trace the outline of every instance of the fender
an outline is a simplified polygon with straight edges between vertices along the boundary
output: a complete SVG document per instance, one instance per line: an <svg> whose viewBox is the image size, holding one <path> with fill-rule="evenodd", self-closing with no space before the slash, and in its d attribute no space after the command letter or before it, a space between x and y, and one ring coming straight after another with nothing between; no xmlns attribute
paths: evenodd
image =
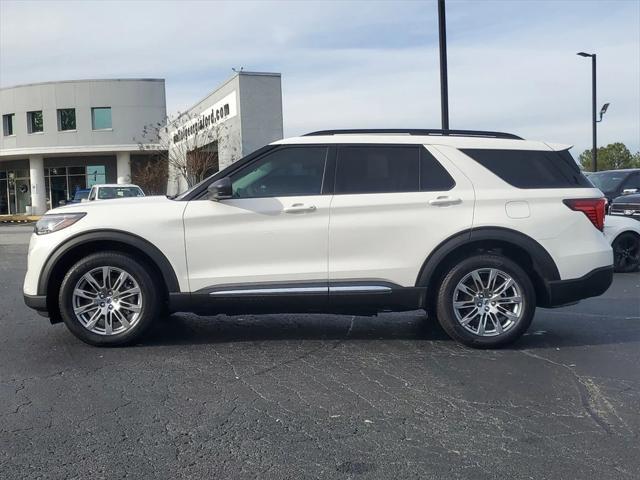
<svg viewBox="0 0 640 480"><path fill-rule="evenodd" d="M560 280L559 272L553 259L543 246L532 238L520 232L506 228L498 227L481 227L463 231L448 238L438 245L425 261L418 275L416 286L426 287L437 268L446 257L460 247L480 241L495 240L511 244L527 252L531 257L535 268L537 272L545 282Z"/></svg>
<svg viewBox="0 0 640 480"><path fill-rule="evenodd" d="M117 230L107 229L102 230L93 230L81 233L68 239L54 250L47 259L41 272L38 282L38 295L46 295L47 286L50 278L51 273L60 259L67 253L73 249L84 244L96 241L113 241L133 247L143 252L153 261L160 271L170 293L180 292L180 289L177 277L170 263L166 257L158 248L148 241L134 234Z"/></svg>

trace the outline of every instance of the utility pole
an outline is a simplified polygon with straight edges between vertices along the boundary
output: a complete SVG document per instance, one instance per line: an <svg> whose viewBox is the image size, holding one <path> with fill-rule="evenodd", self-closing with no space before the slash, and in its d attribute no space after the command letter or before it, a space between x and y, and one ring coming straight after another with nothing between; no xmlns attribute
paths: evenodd
<svg viewBox="0 0 640 480"><path fill-rule="evenodd" d="M438 0L438 15L439 37L440 71L441 97L441 125L443 130L449 130L448 87L447 61L446 42L446 29L445 6L445 0Z"/></svg>
<svg viewBox="0 0 640 480"><path fill-rule="evenodd" d="M596 91L597 93L596 84L596 53L590 54L584 52L580 52L576 54L583 57L590 57L592 62L592 139L593 143L592 150L592 168L594 172L597 171L597 108L596 106L597 102Z"/></svg>

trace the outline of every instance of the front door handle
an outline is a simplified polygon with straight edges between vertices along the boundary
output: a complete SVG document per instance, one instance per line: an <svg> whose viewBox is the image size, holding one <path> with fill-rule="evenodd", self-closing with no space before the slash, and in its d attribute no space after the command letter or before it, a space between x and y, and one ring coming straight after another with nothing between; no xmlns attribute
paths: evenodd
<svg viewBox="0 0 640 480"><path fill-rule="evenodd" d="M294 214L301 213L308 213L313 212L318 208L314 205L310 205L308 206L302 203L297 203L283 209L284 213Z"/></svg>
<svg viewBox="0 0 640 480"><path fill-rule="evenodd" d="M435 198L430 200L429 199L429 204L435 206L439 206L439 207L455 205L462 203L462 199L458 198L454 198L449 196L439 196Z"/></svg>

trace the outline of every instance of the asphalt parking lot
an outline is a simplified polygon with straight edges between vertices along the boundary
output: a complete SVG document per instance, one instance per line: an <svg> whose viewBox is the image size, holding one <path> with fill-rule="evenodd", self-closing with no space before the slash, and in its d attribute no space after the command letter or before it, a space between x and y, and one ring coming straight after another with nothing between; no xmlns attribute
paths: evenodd
<svg viewBox="0 0 640 480"><path fill-rule="evenodd" d="M53 326L23 305L21 294L29 227L0 226L0 478L156 478L381 478L512 479L573 478L614 479L640 478L640 273L618 275L606 295L563 309L539 310L528 334L509 350L476 351L457 345L420 312L364 317L309 315L202 317L179 314L157 325L142 344L128 348L98 349L75 340L62 324Z"/></svg>

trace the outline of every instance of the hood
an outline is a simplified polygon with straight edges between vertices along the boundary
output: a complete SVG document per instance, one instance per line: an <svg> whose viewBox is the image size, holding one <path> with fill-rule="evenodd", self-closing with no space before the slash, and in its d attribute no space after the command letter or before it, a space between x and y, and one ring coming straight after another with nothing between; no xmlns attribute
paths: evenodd
<svg viewBox="0 0 640 480"><path fill-rule="evenodd" d="M88 212L97 208L107 208L110 210L121 208L125 209L134 206L151 206L163 204L174 201L161 194L157 196L134 197L86 202L82 202L64 205L48 211L45 214L53 214L73 212Z"/></svg>

